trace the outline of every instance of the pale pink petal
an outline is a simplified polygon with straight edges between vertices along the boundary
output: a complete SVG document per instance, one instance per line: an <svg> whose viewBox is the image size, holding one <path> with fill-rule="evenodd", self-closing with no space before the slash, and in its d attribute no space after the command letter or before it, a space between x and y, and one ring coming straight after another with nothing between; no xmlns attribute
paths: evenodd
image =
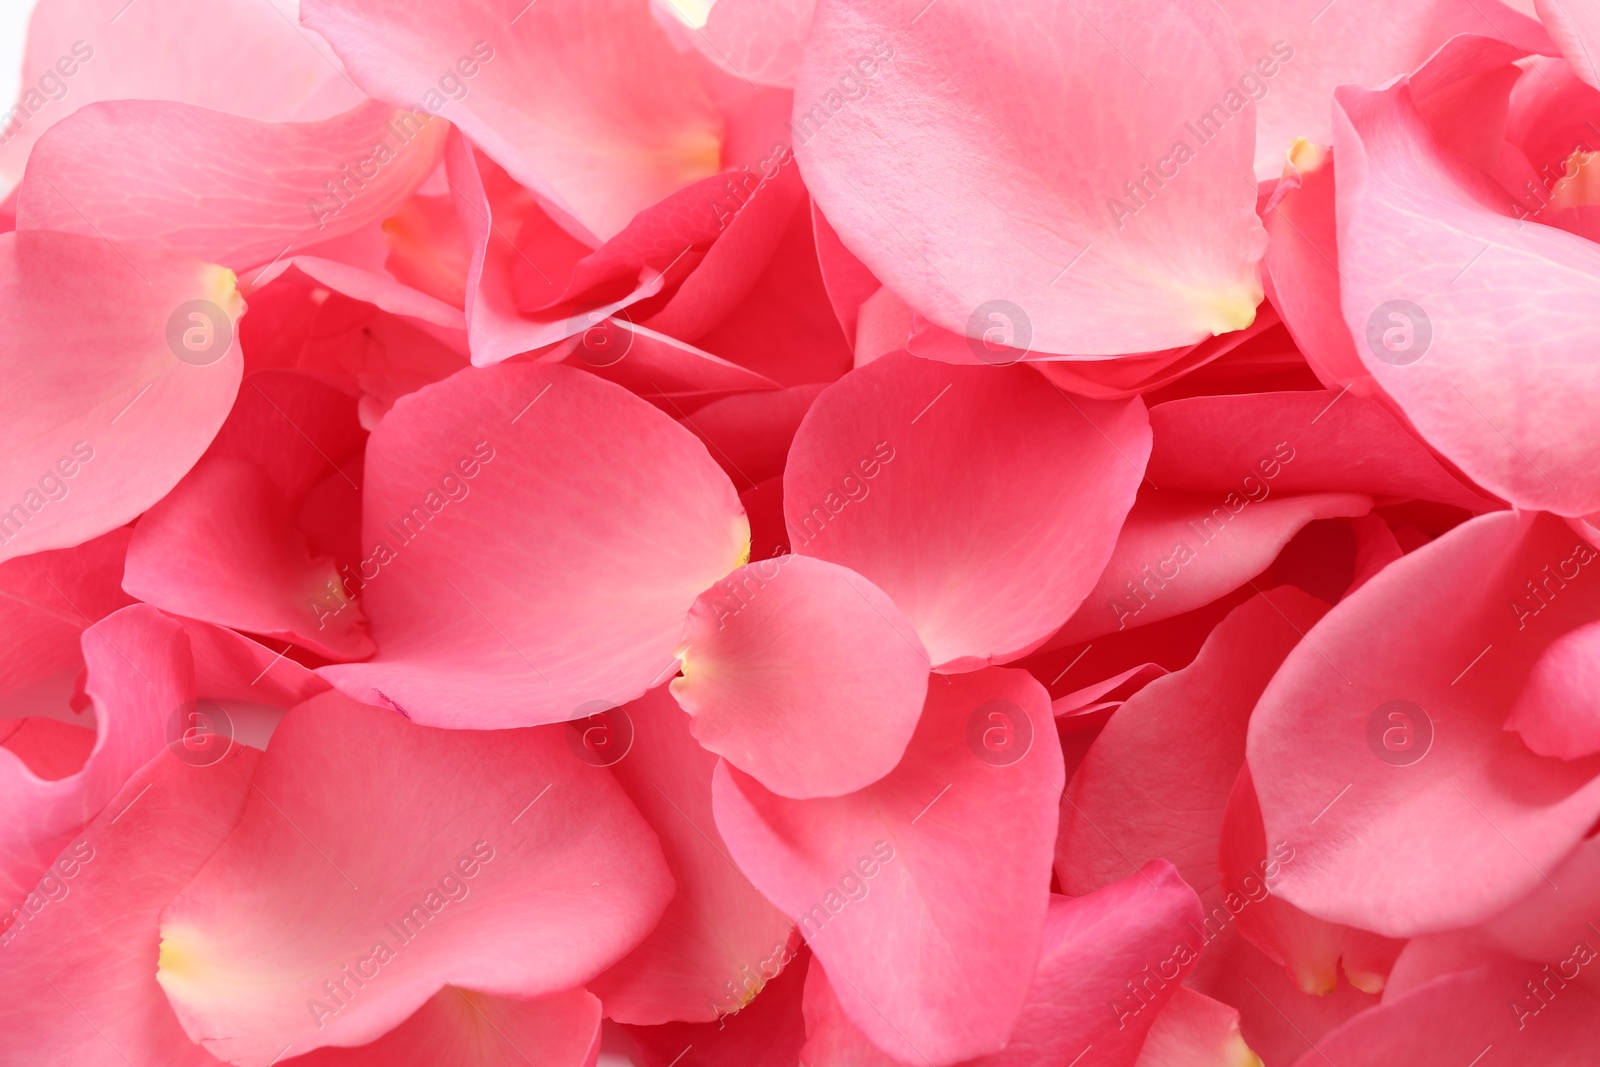
<svg viewBox="0 0 1600 1067"><path fill-rule="evenodd" d="M1240 1032L1240 1014L1236 1009L1184 986L1180 986L1154 1021L1134 1067L1261 1067L1261 1061L1245 1042Z"/></svg>
<svg viewBox="0 0 1600 1067"><path fill-rule="evenodd" d="M351 1048L325 1048L279 1061L286 1067L594 1067L600 1044L601 1007L599 1000L580 988L533 999L492 996L450 986L436 994L406 1020L372 1043Z"/></svg>
<svg viewBox="0 0 1600 1067"><path fill-rule="evenodd" d="M792 955L793 925L755 889L729 858L713 819L711 781L718 759L694 742L686 715L660 686L635 702L568 725L594 762L609 765L629 797L657 833L678 890L655 928L631 953L587 985L604 1001L607 1018L630 1024L661 1024L676 1020L707 1022L744 1009Z"/></svg>
<svg viewBox="0 0 1600 1067"><path fill-rule="evenodd" d="M1600 618L1600 595L1583 573L1600 555L1566 525L1550 517L1498 512L1475 518L1391 564L1334 608L1290 656L1263 696L1250 726L1249 761L1269 841L1291 841L1297 855L1273 890L1311 914L1396 937L1469 925L1509 905L1542 881L1542 873L1572 849L1600 815L1600 758L1564 761L1539 757L1503 726L1534 663L1561 634Z"/></svg>
<svg viewBox="0 0 1600 1067"><path fill-rule="evenodd" d="M0 145L0 187L19 181L31 147L46 129L88 103L117 99L172 100L267 122L304 121L329 117L360 102L361 95L330 61L328 47L267 4L210 3L205 0L158 0L129 5L123 0L45 0L33 7L17 108L7 114L6 137Z"/></svg>
<svg viewBox="0 0 1600 1067"><path fill-rule="evenodd" d="M0 1025L6 1036L6 1056L14 1061L106 1067L159 1063L165 1067L204 1067L217 1061L186 1037L153 976L159 948L159 913L225 838L243 806L258 753L238 747L213 764L198 766L163 753L133 775L102 813L52 861L25 905L26 917L17 917L0 939L6 965L0 972Z"/></svg>
<svg viewBox="0 0 1600 1067"><path fill-rule="evenodd" d="M814 0L712 0L708 16L696 17L695 4L656 0L657 9L672 13L685 23L686 36L705 58L731 74L761 85L791 86L814 7Z"/></svg>
<svg viewBox="0 0 1600 1067"><path fill-rule="evenodd" d="M1541 21L1575 72L1590 85L1600 89L1600 12L1594 5L1583 0L1533 0L1533 5Z"/></svg>
<svg viewBox="0 0 1600 1067"><path fill-rule="evenodd" d="M956 367L901 354L884 357L851 373L819 395L796 435L784 481L785 515L794 550L847 566L885 590L915 627L937 668L962 670L1014 658L1037 646L1077 608L1110 557L1117 531L1133 502L1150 443L1141 401L1101 402L1071 398L1027 368Z"/></svg>
<svg viewBox="0 0 1600 1067"><path fill-rule="evenodd" d="M749 528L732 486L697 439L667 416L616 386L565 367L507 363L495 368L466 370L399 400L369 439L367 458L359 594L380 652L371 662L323 667L324 676L357 699L390 702L420 723L480 728L560 721L594 700L618 704L641 695L670 672L689 608L705 588L743 562Z"/></svg>
<svg viewBox="0 0 1600 1067"><path fill-rule="evenodd" d="M0 394L0 421L8 427L9 443L0 461L0 559L78 544L125 524L167 493L200 457L223 422L237 390L242 368L234 326L244 309L231 272L184 257L117 248L96 237L27 233L0 236L0 373L8 384Z"/></svg>
<svg viewBox="0 0 1600 1067"><path fill-rule="evenodd" d="M189 1036L229 1062L263 1067L289 1051L370 1042L402 1022L447 984L497 996L533 998L581 985L634 946L654 925L673 887L655 839L606 770L579 762L559 727L508 732L442 731L412 725L396 714L343 701L294 709L279 726L253 780L243 816L226 841L162 915L159 979Z"/></svg>
<svg viewBox="0 0 1600 1067"><path fill-rule="evenodd" d="M1021 1010L1033 970L1048 902L1048 869L1055 832L1055 803L1063 783L1061 757L1044 688L1021 671L991 669L933 680L920 724L898 768L860 792L837 798L792 800L776 796L724 763L712 783L717 825L734 859L763 893L795 920L839 994L846 1014L878 1046L907 1061L946 1064L999 1050Z"/></svg>
<svg viewBox="0 0 1600 1067"><path fill-rule="evenodd" d="M1090 2L1064 6L1037 0L1007 5L894 3L824 0L818 6L796 81L795 148L813 195L847 247L920 313L949 331L981 338L995 313L1026 323L1032 351L1100 355L1147 352L1189 344L1251 324L1262 293L1255 266L1265 246L1251 173L1255 107L1229 86L1243 60L1225 16L1212 3ZM1214 110L1209 126L1197 132L1183 126Z"/></svg>
<svg viewBox="0 0 1600 1067"><path fill-rule="evenodd" d="M331 43L354 79L367 93L393 104L439 112L515 178L569 218L572 233L601 241L620 231L635 214L679 188L720 169L722 125L690 61L675 51L644 0L545 0L528 7L520 0L452 0L448 3L406 2L378 10L347 0L318 0L306 4L304 22Z"/></svg>
<svg viewBox="0 0 1600 1067"><path fill-rule="evenodd" d="M265 123L179 103L127 100L89 105L55 127L33 150L18 201L18 228L62 231L191 255L242 271L382 219L400 205L437 164L447 124L369 100L335 117L308 123Z"/></svg>
<svg viewBox="0 0 1600 1067"><path fill-rule="evenodd" d="M710 587L691 608L679 656L683 674L670 683L671 694L691 717L691 729L698 742L782 797L832 797L856 791L882 778L899 762L914 731L928 691L930 662L926 651L895 603L871 582L843 567L806 556L787 555L744 566ZM847 735L851 742L842 750L836 740Z"/></svg>

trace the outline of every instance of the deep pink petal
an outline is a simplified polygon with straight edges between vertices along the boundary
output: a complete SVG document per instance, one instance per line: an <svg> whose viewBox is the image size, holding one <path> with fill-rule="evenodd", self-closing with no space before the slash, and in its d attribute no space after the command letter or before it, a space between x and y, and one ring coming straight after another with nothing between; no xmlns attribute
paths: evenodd
<svg viewBox="0 0 1600 1067"><path fill-rule="evenodd" d="M1530 750L1538 754L1571 761L1600 753L1600 712L1592 698L1600 683L1600 622L1592 622L1569 632L1551 644L1535 663L1525 687L1506 721L1506 729L1517 731Z"/></svg>
<svg viewBox="0 0 1600 1067"><path fill-rule="evenodd" d="M1213 602L1262 574L1295 535L1317 520L1366 514L1372 499L1356 493L1319 493L1273 496L1270 484L1245 474L1247 489L1237 487L1225 493L1161 492L1146 490L1130 513L1109 562L1079 610L1046 645L1054 649L1179 615Z"/></svg>
<svg viewBox="0 0 1600 1067"><path fill-rule="evenodd" d="M9 750L0 752L0 805L17 816L0 822L0 901L13 902L22 896L76 832L97 815L136 770L167 746L175 718L194 696L192 662L179 625L146 605L133 605L107 617L82 633L83 659L87 669L86 691L94 709L97 734L92 752L78 772L56 780L42 780Z"/></svg>
<svg viewBox="0 0 1600 1067"><path fill-rule="evenodd" d="M1363 493L1374 497L1431 500L1481 512L1492 504L1448 471L1379 401L1329 390L1194 397L1157 405L1149 410L1154 441L1147 473L1151 481L1165 489L1231 491L1251 497L1268 493L1321 492Z"/></svg>

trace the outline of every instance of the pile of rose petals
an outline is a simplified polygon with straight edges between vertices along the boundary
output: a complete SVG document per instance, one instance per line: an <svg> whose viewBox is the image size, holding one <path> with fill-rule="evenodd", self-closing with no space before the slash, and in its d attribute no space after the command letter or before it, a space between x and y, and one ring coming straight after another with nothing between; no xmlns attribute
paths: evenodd
<svg viewBox="0 0 1600 1067"><path fill-rule="evenodd" d="M0 1003L0 1067L594 1067L1495 1067L1597 1063L1600 1027L1600 2L1555 0L299 0L37 0L17 102L0 125Z"/></svg>

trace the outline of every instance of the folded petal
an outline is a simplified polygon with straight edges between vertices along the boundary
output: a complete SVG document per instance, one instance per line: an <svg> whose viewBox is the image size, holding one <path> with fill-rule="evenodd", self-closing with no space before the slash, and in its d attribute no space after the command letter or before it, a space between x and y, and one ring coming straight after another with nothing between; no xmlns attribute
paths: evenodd
<svg viewBox="0 0 1600 1067"><path fill-rule="evenodd" d="M317 0L306 5L304 22L330 42L357 84L374 97L401 106L440 112L516 179L567 217L563 222L574 234L603 240L620 231L637 212L692 181L719 170L722 125L690 61L677 53L652 17L647 0L557 0L527 7L518 0L454 0L446 5L413 1L376 10L350 0Z"/></svg>
<svg viewBox="0 0 1600 1067"><path fill-rule="evenodd" d="M1416 75L1379 91L1343 87L1336 104L1340 270L1344 315L1364 364L1424 438L1484 488L1522 507L1576 516L1600 509L1600 473L1592 462L1592 434L1571 413L1600 403L1600 373L1590 359L1593 324L1580 310L1600 298L1600 248L1578 235L1516 218L1506 193L1442 144L1418 110L1423 98L1461 85L1451 74L1507 66L1520 54L1497 41L1463 37Z"/></svg>
<svg viewBox="0 0 1600 1067"><path fill-rule="evenodd" d="M694 742L686 715L660 686L635 702L567 725L584 743L590 759L610 766L620 784L658 836L678 890L655 928L630 954L587 985L604 1001L607 1017L624 1023L654 1025L673 1021L710 1022L743 1009L794 954L790 947L793 925L757 891L731 861L713 820L711 782L718 758Z"/></svg>
<svg viewBox="0 0 1600 1067"><path fill-rule="evenodd" d="M1571 850L1600 816L1600 758L1566 761L1539 757L1503 726L1534 663L1559 636L1600 617L1600 589L1585 572L1600 554L1554 517L1495 512L1469 521L1391 564L1336 606L1289 656L1258 706L1250 727L1249 762L1269 841L1290 841L1297 855L1273 890L1312 915L1396 937L1469 925L1509 905L1542 881L1543 872Z"/></svg>
<svg viewBox="0 0 1600 1067"><path fill-rule="evenodd" d="M159 950L159 913L225 838L243 807L258 753L237 747L217 762L200 766L163 753L133 775L100 816L59 854L30 897L26 917L15 920L0 941L7 966L0 972L0 1026L5 1027L7 1056L21 1062L82 1064L86 1067L155 1063L177 1067L201 1067L217 1062L185 1035L152 973Z"/></svg>
<svg viewBox="0 0 1600 1067"><path fill-rule="evenodd" d="M1132 504L1150 444L1142 401L1098 402L1065 395L1026 367L957 367L900 354L886 356L850 373L819 396L796 434L783 484L789 540L795 551L850 567L887 593L912 623L938 669L964 670L1013 658L1034 648L1063 623L1093 586L1111 553L1116 533Z"/></svg>
<svg viewBox="0 0 1600 1067"><path fill-rule="evenodd" d="M563 366L508 365L464 371L399 400L368 441L366 474L359 593L380 652L370 662L323 667L323 676L358 699L387 700L418 722L479 728L564 720L594 700L616 705L641 695L671 670L687 614L699 593L742 562L749 530L732 485L696 438L673 420L615 385Z"/></svg>
<svg viewBox="0 0 1600 1067"><path fill-rule="evenodd" d="M1047 696L1041 685L1022 672L992 669L935 680L907 755L889 776L847 797L795 800L776 796L725 763L712 783L717 825L734 859L762 892L799 925L852 1022L878 1047L907 1062L952 1063L1001 1049L1019 1013L1032 976L1048 901L1048 870L1063 771Z"/></svg>
<svg viewBox="0 0 1600 1067"><path fill-rule="evenodd" d="M1222 10L1209 3L1093 3L942 4L918 13L919 4L835 0L819 3L796 80L796 150L813 195L849 249L917 311L946 329L981 339L997 314L1029 341L1007 345L1041 352L1108 355L1169 349L1250 325L1262 294L1255 267L1265 245L1250 175L1255 107L1230 85L1243 60Z"/></svg>
<svg viewBox="0 0 1600 1067"><path fill-rule="evenodd" d="M841 796L881 779L899 762L914 731L928 691L930 665L927 652L895 604L872 583L844 567L808 557L789 555L744 566L703 593L690 611L681 651L682 675L671 682L671 693L691 718L691 729L701 744L781 796L796 798ZM850 736L851 744L841 751L836 738Z"/></svg>
<svg viewBox="0 0 1600 1067"><path fill-rule="evenodd" d="M686 36L705 58L735 76L763 85L792 86L802 44L810 24L815 0L714 0L705 18L689 18L686 11L691 5L658 0L656 5L667 9L684 21L689 31Z"/></svg>
<svg viewBox="0 0 1600 1067"><path fill-rule="evenodd" d="M25 233L0 235L0 336L0 370L8 384L0 398L0 421L7 425L10 443L0 461L0 559L80 543L127 523L167 493L200 457L225 419L239 384L242 363L233 328L244 308L230 271L185 257L118 248L96 237Z"/></svg>
<svg viewBox="0 0 1600 1067"><path fill-rule="evenodd" d="M0 822L0 903L19 900L69 840L113 798L132 774L174 740L173 721L194 698L192 661L179 624L144 604L121 609L83 631L81 640L86 671L85 691L94 709L96 734L93 750L77 772L54 780L43 780L9 749L0 752L0 805L17 816Z"/></svg>
<svg viewBox="0 0 1600 1067"><path fill-rule="evenodd" d="M262 1067L285 1055L330 1045L369 1043L403 1021L448 984L502 997L533 998L557 993L585 982L634 946L654 926L673 886L654 837L606 770L575 760L559 727L508 732L445 731L412 725L399 715L344 700L293 709L279 726L255 776L243 815L225 843L162 914L159 979L190 1037L229 1062Z"/></svg>
<svg viewBox="0 0 1600 1067"><path fill-rule="evenodd" d="M446 124L369 100L338 116L311 123L264 123L174 102L123 100L88 105L52 129L33 150L18 201L18 230L54 230L191 255L243 271L381 220L397 208L438 164Z"/></svg>
<svg viewBox="0 0 1600 1067"><path fill-rule="evenodd" d="M0 563L0 630L8 638L0 650L0 696L10 696L43 679L65 671L77 672L82 662L80 634L86 628L112 612L134 602L121 588L123 565L131 530L120 528L75 547L36 553Z"/></svg>

